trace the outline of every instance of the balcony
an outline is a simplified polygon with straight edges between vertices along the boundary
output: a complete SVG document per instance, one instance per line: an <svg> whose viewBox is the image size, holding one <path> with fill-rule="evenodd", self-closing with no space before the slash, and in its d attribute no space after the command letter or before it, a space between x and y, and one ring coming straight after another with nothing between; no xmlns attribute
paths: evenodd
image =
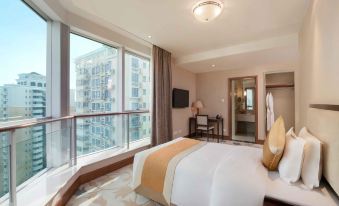
<svg viewBox="0 0 339 206"><path fill-rule="evenodd" d="M0 205L4 204L21 205L45 205L64 187L68 185L72 179L78 177L94 165L119 161L121 155L125 156L132 154L150 144L150 134L142 136L135 137L134 129L132 124L131 119L136 117L143 121L143 116L149 116L149 111L138 111L138 112L91 114L69 116L56 119L47 118L19 125L8 125L5 127L0 127L0 135L9 141L0 144L2 157L0 163L1 168L7 168L1 175L3 183L0 193ZM109 128L105 122L95 122L95 131L84 125L92 124L98 117L108 117L113 119L112 123ZM141 122L141 126L151 126L149 122ZM35 137L34 131L39 133L38 137ZM25 172L21 171L26 168L31 170ZM18 177L24 172L26 176ZM32 133L24 132L26 131L32 131ZM15 161L17 164L10 164Z"/></svg>

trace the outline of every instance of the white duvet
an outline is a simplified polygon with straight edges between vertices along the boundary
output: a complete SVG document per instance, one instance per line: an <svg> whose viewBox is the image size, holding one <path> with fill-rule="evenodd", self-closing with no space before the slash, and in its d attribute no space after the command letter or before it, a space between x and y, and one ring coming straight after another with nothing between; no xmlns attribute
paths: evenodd
<svg viewBox="0 0 339 206"><path fill-rule="evenodd" d="M173 183L171 199L172 204L180 206L223 206L227 205L234 206L250 206L263 205L265 193L265 177L267 177L267 170L261 165L262 150L257 148L242 146L238 146L223 144L209 143L197 150L193 152L180 161L176 168ZM180 140L180 138L165 144L136 154L133 166L133 180L135 180L136 170L141 169L139 161L143 159L146 154L156 150L159 148Z"/></svg>

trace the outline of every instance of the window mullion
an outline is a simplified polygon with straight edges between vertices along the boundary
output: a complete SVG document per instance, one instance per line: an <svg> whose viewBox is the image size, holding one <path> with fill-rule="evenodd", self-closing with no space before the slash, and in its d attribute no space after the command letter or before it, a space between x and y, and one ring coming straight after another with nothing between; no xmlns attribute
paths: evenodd
<svg viewBox="0 0 339 206"><path fill-rule="evenodd" d="M125 80L126 71L125 62L125 53L126 51L124 47L121 47L121 58L120 56L121 64L121 68L120 66L121 72L121 81L122 95L121 93L122 100L121 105L122 103L121 107L123 112L125 112L126 111L125 102L126 104L125 99L126 95Z"/></svg>

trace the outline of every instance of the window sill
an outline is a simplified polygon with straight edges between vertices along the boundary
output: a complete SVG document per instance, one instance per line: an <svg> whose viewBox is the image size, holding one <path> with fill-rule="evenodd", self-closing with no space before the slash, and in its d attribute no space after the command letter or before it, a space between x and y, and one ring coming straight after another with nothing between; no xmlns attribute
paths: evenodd
<svg viewBox="0 0 339 206"><path fill-rule="evenodd" d="M77 159L77 165L72 167L68 167L68 163L58 168L52 169L49 170L34 180L24 188L17 192L17 205L33 205L31 206L44 205L49 204L58 194L62 195L74 182L79 176L85 174L94 170L114 163L126 158L134 156L138 152L150 147L149 139L144 139L142 140L130 143L130 149L124 148L125 149L115 148L109 149L104 151L84 156ZM4 196L4 197L0 199L0 204L4 204L8 202L8 197Z"/></svg>

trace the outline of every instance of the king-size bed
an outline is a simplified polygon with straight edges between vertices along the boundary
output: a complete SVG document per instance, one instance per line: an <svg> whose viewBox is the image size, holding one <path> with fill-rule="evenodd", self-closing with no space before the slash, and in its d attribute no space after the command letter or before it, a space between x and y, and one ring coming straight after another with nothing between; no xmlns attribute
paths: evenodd
<svg viewBox="0 0 339 206"><path fill-rule="evenodd" d="M271 199L293 205L339 205L337 197L334 192L330 190L328 186L323 186L314 190L307 190L303 188L300 183L289 185L282 181L276 172L270 172L262 165L262 148L257 147L226 144L209 143L185 138L177 138L177 139L141 152L135 155L133 166L133 181L132 185L136 192L164 205L191 206L202 206L235 205L239 206L244 205L263 205L265 199Z"/></svg>

